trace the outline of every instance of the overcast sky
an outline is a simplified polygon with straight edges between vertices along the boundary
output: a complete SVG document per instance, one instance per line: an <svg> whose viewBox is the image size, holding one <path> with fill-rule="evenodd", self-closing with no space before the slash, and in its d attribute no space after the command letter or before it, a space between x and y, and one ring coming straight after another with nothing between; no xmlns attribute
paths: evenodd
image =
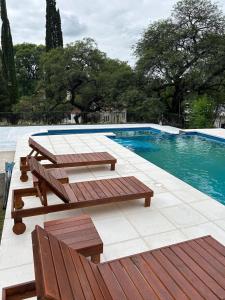
<svg viewBox="0 0 225 300"><path fill-rule="evenodd" d="M57 0L57 5L60 9L62 21L62 26L64 37L64 42L67 43L86 37L90 37L95 39L100 49L108 54L109 57L125 60L132 64L134 60L132 53L132 47L140 37L142 32L150 22L168 17L172 8L176 1L174 0L103 0ZM44 44L45 38L45 10L46 0L6 0L13 38L14 43L31 42L33 43ZM217 2L220 8L225 12L225 0L218 0Z"/></svg>

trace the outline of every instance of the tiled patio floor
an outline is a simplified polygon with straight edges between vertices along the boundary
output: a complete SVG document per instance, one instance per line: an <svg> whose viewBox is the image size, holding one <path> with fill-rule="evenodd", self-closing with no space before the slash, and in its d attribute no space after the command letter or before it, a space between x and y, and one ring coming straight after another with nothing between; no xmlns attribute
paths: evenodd
<svg viewBox="0 0 225 300"><path fill-rule="evenodd" d="M107 260L186 240L195 237L210 234L225 245L225 207L219 203L144 159L101 134L89 134L87 135L74 135L35 137L36 140L55 153L76 153L98 151L108 151L118 159L115 171L110 171L108 166L93 167L74 169L67 169L68 174L71 182L103 178L134 175L155 191L155 195L150 208L145 208L143 199L121 203L93 207L80 210L74 210L23 219L28 228L23 235L17 236L12 233L13 222L10 218L10 197L7 209L2 242L0 249L0 287L5 286L34 279L32 259L31 239L30 234L36 224L43 225L44 221L86 213L91 216L104 243L104 253L101 260ZM20 188L31 186L31 181L22 184L19 179L19 167L18 160L21 155L26 155L29 151L27 137L19 140L15 154L16 164L13 174L11 188ZM25 202L26 208L38 202L36 197L30 197L29 202ZM50 195L50 202L54 203L60 201L54 195Z"/></svg>

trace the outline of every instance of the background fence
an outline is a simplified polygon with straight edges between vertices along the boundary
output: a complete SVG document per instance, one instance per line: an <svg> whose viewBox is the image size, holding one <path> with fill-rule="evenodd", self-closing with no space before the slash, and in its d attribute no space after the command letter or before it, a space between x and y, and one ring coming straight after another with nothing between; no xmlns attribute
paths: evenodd
<svg viewBox="0 0 225 300"><path fill-rule="evenodd" d="M126 119L121 119L121 112L113 112L114 116L113 118L103 118L101 112L82 112L81 114L74 116L67 112L52 111L52 112L37 113L31 112L18 113L6 112L0 112L0 126L8 126L15 125L19 126L40 125L51 125L84 124L104 124L127 123L153 123L157 124L168 125L181 128L187 127L187 125L184 121L183 118L176 115L169 115L157 117L140 116L137 114L126 112Z"/></svg>

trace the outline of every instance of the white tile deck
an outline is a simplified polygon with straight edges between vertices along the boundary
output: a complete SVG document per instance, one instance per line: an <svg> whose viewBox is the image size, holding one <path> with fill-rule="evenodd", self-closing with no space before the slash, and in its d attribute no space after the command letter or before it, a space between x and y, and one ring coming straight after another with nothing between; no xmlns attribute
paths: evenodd
<svg viewBox="0 0 225 300"><path fill-rule="evenodd" d="M28 228L23 235L19 236L14 235L11 230L13 223L10 217L10 195L5 220L2 242L0 249L0 287L34 279L30 234L36 224L43 225L44 221L67 217L87 213L91 216L105 244L103 260L107 260L186 240L195 237L210 234L221 242L225 244L225 207L173 176L101 134L87 134L85 135L53 136L35 137L36 140L55 153L74 153L90 151L108 151L118 159L115 171L111 172L107 166L81 168L67 170L71 182L76 181L131 175L136 176L154 190L155 194L150 208L145 208L143 199L121 203L93 207L84 209L67 211L23 219ZM31 185L31 181L22 184L19 179L19 166L18 162L19 156L28 154L27 136L18 141L16 150L15 159L16 164L13 172L11 188L22 188ZM31 197L25 201L26 208L39 202L37 198ZM49 198L52 204L59 201L52 193ZM165 128L169 131L173 129ZM177 133L176 129L172 131Z"/></svg>

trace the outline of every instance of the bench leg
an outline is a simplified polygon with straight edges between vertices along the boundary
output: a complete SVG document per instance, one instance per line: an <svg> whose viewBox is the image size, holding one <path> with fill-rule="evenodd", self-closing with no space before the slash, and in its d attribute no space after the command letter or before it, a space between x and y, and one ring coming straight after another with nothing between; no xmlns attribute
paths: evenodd
<svg viewBox="0 0 225 300"><path fill-rule="evenodd" d="M150 207L151 201L151 197L147 197L146 199L145 197L145 202L144 206L146 207Z"/></svg>
<svg viewBox="0 0 225 300"><path fill-rule="evenodd" d="M27 171L21 171L21 174L20 179L23 183L24 182L28 181L28 178Z"/></svg>
<svg viewBox="0 0 225 300"><path fill-rule="evenodd" d="M112 163L111 166L111 170L114 171L115 169L115 163Z"/></svg>
<svg viewBox="0 0 225 300"><path fill-rule="evenodd" d="M17 235L23 234L24 233L26 229L26 225L22 222L22 218L20 217L14 217L14 221L13 232Z"/></svg>
<svg viewBox="0 0 225 300"><path fill-rule="evenodd" d="M91 257L91 261L96 264L100 263L100 254L96 254L98 255L92 255Z"/></svg>

